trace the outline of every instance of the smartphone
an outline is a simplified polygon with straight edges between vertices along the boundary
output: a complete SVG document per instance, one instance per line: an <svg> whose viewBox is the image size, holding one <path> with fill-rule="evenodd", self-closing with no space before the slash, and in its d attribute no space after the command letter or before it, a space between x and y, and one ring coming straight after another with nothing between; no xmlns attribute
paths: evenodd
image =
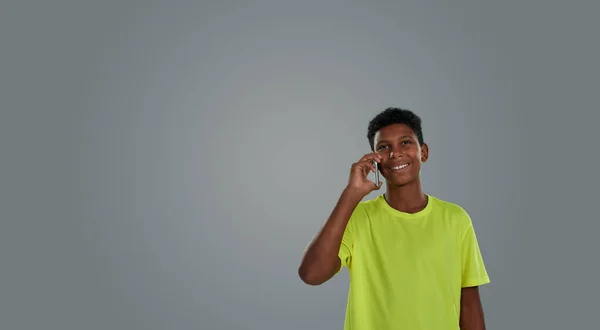
<svg viewBox="0 0 600 330"><path fill-rule="evenodd" d="M379 184L380 179L379 178L379 172L378 163L375 161L373 161L375 169L374 178L374 182L377 187Z"/></svg>

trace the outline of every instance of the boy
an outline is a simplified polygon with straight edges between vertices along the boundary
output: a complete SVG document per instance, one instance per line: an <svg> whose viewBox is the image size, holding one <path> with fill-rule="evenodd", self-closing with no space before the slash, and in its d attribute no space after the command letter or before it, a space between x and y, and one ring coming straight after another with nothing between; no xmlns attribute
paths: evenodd
<svg viewBox="0 0 600 330"><path fill-rule="evenodd" d="M420 175L421 164L427 161L429 150L423 139L420 118L408 109L388 108L373 118L369 124L367 135L372 151L352 165L349 180L330 216L318 234L307 248L298 271L301 279L309 285L320 285L338 273L342 266L346 266L351 276L344 330L485 330L485 325L478 287L490 281L484 265L470 217L462 207L427 194L422 191ZM386 179L386 192L371 200L361 201L365 196L383 186L381 181L376 185L368 177L369 171L375 172L374 162L378 163L380 173Z"/></svg>

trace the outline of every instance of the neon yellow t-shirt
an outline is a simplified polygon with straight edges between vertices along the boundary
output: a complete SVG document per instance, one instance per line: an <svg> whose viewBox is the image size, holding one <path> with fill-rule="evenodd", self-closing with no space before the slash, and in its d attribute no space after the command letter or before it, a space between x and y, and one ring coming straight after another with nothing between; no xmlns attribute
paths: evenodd
<svg viewBox="0 0 600 330"><path fill-rule="evenodd" d="M349 221L344 234L339 254L342 263L349 271L350 281L344 330L459 330L461 288L482 285L490 282L483 261L470 217L462 207L429 195L427 206L422 210L414 214L401 212L389 206L383 195L359 203Z"/></svg>

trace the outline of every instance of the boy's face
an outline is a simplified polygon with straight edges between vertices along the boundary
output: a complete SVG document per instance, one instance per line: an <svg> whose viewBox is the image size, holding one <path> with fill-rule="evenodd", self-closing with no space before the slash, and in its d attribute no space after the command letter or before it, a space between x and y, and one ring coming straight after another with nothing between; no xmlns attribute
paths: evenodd
<svg viewBox="0 0 600 330"><path fill-rule="evenodd" d="M425 144L419 145L418 138L412 129L404 124L392 124L381 129L375 134L374 141L375 152L378 152L382 157L382 161L379 166L382 176L386 178L389 183L402 186L407 184L418 178L420 174L421 163L426 162L428 157L428 146Z"/></svg>

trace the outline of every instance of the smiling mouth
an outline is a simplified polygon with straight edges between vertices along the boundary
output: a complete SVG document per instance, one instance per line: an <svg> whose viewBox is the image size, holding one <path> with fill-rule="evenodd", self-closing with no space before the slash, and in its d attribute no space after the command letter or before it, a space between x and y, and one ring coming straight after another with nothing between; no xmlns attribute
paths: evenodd
<svg viewBox="0 0 600 330"><path fill-rule="evenodd" d="M390 167L391 170L395 172L397 171L401 171L407 168L410 164L409 162L408 164L404 164L395 166L394 167Z"/></svg>

